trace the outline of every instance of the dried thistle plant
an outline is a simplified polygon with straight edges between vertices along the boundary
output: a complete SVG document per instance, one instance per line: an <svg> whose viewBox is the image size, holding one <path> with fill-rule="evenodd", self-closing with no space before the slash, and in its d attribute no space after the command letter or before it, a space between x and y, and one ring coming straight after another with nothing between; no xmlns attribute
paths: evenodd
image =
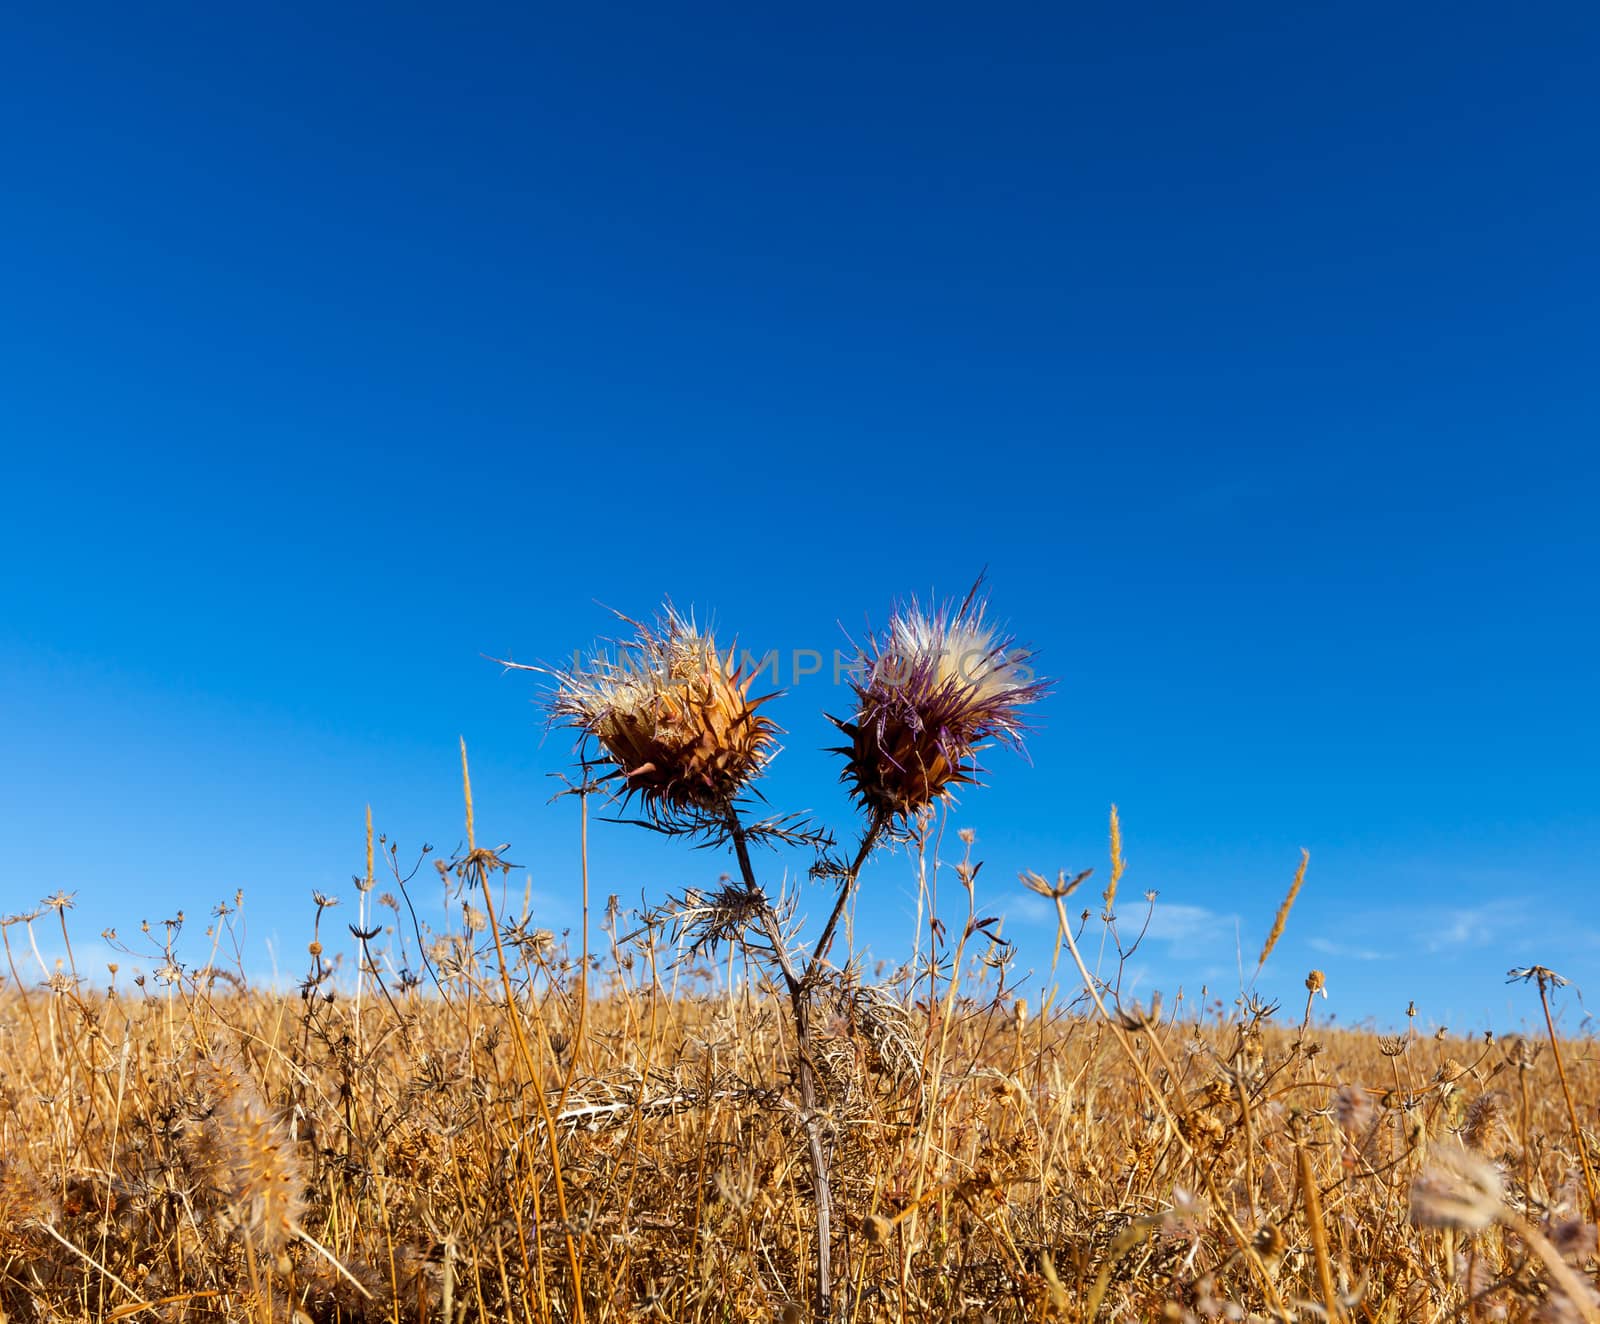
<svg viewBox="0 0 1600 1324"><path fill-rule="evenodd" d="M624 788L624 798L637 795L653 822L700 827L709 813L712 823L758 777L776 749L777 726L758 710L774 696L751 697L752 676L741 674L731 651L720 653L714 638L668 604L655 625L635 623L635 637L620 644L614 654L600 653L582 665L558 672L549 708L551 717L598 741Z"/></svg>
<svg viewBox="0 0 1600 1324"><path fill-rule="evenodd" d="M962 603L924 611L914 601L894 614L884 634L871 640L860 661L860 674L853 684L857 706L849 719L831 718L850 742L837 750L847 761L841 776L862 808L875 819L901 824L979 777L978 755L988 742L998 740L1020 748L1025 731L1020 710L1043 696L1048 684L1035 678L1032 653L984 619L986 605L975 588Z"/></svg>
<svg viewBox="0 0 1600 1324"><path fill-rule="evenodd" d="M750 777L663 779L647 817L690 827L699 844L737 856L735 874L634 912L620 896L605 903L609 957L507 893L502 852L481 849L469 807L465 855L445 868L444 933L412 909L407 874L384 839L369 830L348 943L324 896L315 901L313 974L299 990L264 988L184 960L169 939L151 939L149 986L111 932L125 974L100 992L80 953L76 978L8 969L0 1007L0 1310L11 1320L308 1320L323 1324L686 1319L1104 1321L1450 1320L1470 1324L1596 1324L1596 1242L1582 1165L1593 1153L1600 1059L1583 1037L1488 1042L1322 1025L1316 1035L1248 988L1231 1005L1203 989L1155 1000L1124 968L1083 970L1083 1002L1011 986L1005 960L958 960L964 937L994 939L978 909L920 967L864 973L865 961L801 946L803 888L766 882L747 845L790 829L748 822L742 805L776 748L767 747ZM1093 921L1083 873L1024 877L1073 938ZM853 849L816 870L826 904L842 905L869 850L890 831L865 811ZM594 730L586 742L620 796L646 797L635 744L609 749ZM1343 987L1311 973L1306 998ZM976 864L954 866L969 900ZM1544 969L1543 993L1561 997L1560 977Z"/></svg>
<svg viewBox="0 0 1600 1324"><path fill-rule="evenodd" d="M885 833L902 828L978 776L977 755L994 739L1021 748L1021 711L1047 689L1032 673L1032 655L985 620L979 582L960 604L924 611L914 603L893 613L885 633L870 642L853 687L857 703L851 719L830 718L849 739L842 775L865 819L853 859L835 858L830 835L777 821L752 826L742 817L740 799L775 752L776 726L757 710L773 696L751 699L749 683L709 638L668 604L653 627L636 624L636 636L618 652L557 673L549 715L598 743L626 798L641 798L648 826L732 846L744 889L723 887L709 903L674 907L674 922L695 929L691 952L729 940L770 963L787 990L798 1059L795 1075L808 1148L817 1224L815 1310L819 1320L833 1318L833 1252L830 1163L823 1116L829 1087L839 1097L851 1053L841 1043L812 1033L814 1002L836 930L863 864ZM811 840L821 848L813 876L836 883L834 904L809 955L797 957L781 914L759 882L748 845L762 838ZM903 1069L905 1041L885 1007L869 1000L859 1006L876 1033L876 1048Z"/></svg>

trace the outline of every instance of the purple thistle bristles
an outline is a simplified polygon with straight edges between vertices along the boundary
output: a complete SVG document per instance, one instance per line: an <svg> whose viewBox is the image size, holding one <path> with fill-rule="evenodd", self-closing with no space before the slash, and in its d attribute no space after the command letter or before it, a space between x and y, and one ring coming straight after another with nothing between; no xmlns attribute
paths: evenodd
<svg viewBox="0 0 1600 1324"><path fill-rule="evenodd" d="M830 717L851 742L838 750L849 761L841 776L863 808L886 824L906 821L962 784L974 784L981 769L975 759L988 742L999 740L1020 750L1026 729L1019 711L1045 694L1049 683L1034 678L1032 653L983 620L985 605L974 590L957 608L945 605L926 613L914 602L896 612L882 636L871 641L853 686L857 702L852 721Z"/></svg>

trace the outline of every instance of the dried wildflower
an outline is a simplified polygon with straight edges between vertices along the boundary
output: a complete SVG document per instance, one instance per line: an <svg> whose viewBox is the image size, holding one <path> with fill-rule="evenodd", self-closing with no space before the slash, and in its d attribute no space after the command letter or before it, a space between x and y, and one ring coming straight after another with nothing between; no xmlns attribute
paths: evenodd
<svg viewBox="0 0 1600 1324"><path fill-rule="evenodd" d="M1503 1097L1496 1092L1486 1092L1475 1098L1467 1107L1461 1138L1469 1148L1482 1152L1488 1150L1497 1140L1503 1126Z"/></svg>
<svg viewBox="0 0 1600 1324"><path fill-rule="evenodd" d="M1222 1119L1210 1111L1196 1110L1179 1118L1178 1129L1190 1146L1197 1150L1222 1148L1227 1138L1227 1128Z"/></svg>
<svg viewBox="0 0 1600 1324"><path fill-rule="evenodd" d="M1590 1284L1578 1280L1572 1284L1572 1292L1558 1283L1532 1317L1534 1324L1586 1324L1600 1314L1600 1293Z"/></svg>
<svg viewBox="0 0 1600 1324"><path fill-rule="evenodd" d="M1206 1201L1180 1185L1173 1188L1171 1207L1162 1212L1158 1226L1162 1235L1168 1239L1192 1242L1198 1240L1207 1226L1209 1211Z"/></svg>
<svg viewBox="0 0 1600 1324"><path fill-rule="evenodd" d="M1288 1244L1280 1228L1271 1222L1262 1225L1252 1240L1253 1249L1265 1260L1275 1264L1283 1256Z"/></svg>
<svg viewBox="0 0 1600 1324"><path fill-rule="evenodd" d="M1597 1230L1595 1225L1580 1218L1569 1218L1554 1222L1545 1230L1548 1239L1562 1257L1572 1263L1579 1264L1596 1254L1597 1244Z"/></svg>
<svg viewBox="0 0 1600 1324"><path fill-rule="evenodd" d="M1346 1084L1339 1087L1335 1094L1333 1102L1334 1116L1340 1128L1349 1138L1364 1133L1372 1123L1375 1113L1373 1100L1368 1091L1360 1085Z"/></svg>
<svg viewBox="0 0 1600 1324"><path fill-rule="evenodd" d="M1534 965L1529 967L1513 968L1507 972L1507 982L1537 982L1541 990L1547 987L1565 987L1569 981L1559 974L1541 965Z"/></svg>
<svg viewBox="0 0 1600 1324"><path fill-rule="evenodd" d="M870 1214L863 1220L862 1231L865 1238L871 1245L884 1245L890 1239L894 1225L889 1219L877 1214Z"/></svg>
<svg viewBox="0 0 1600 1324"><path fill-rule="evenodd" d="M1019 872L1019 880L1030 890L1049 899L1063 899L1073 893L1092 872L1092 870L1084 870L1069 881L1064 870L1058 872L1058 882L1053 885L1041 875L1030 871Z"/></svg>
<svg viewBox="0 0 1600 1324"><path fill-rule="evenodd" d="M552 717L597 740L630 794L639 793L647 813L659 823L721 811L758 776L775 751L776 724L756 711L774 695L751 699L749 689L754 677L743 675L731 651L724 657L710 634L702 632L668 605L655 627L636 623L636 637L620 646L615 659L601 653L586 665L558 673L556 691L548 705Z"/></svg>
<svg viewBox="0 0 1600 1324"><path fill-rule="evenodd" d="M287 1127L267 1104L255 1082L240 1067L226 1063L206 1064L198 1074L211 1103L202 1126L185 1136L185 1147L194 1169L208 1187L221 1212L250 1241L272 1253L282 1249L297 1230L304 1205L305 1178L296 1147Z"/></svg>
<svg viewBox="0 0 1600 1324"><path fill-rule="evenodd" d="M1410 1194L1410 1220L1417 1226L1454 1228L1469 1231L1483 1230L1498 1220L1503 1208L1503 1183L1498 1169L1470 1151L1453 1145L1439 1148L1427 1170L1413 1182Z"/></svg>
<svg viewBox="0 0 1600 1324"><path fill-rule="evenodd" d="M976 588L958 608L943 606L929 614L913 603L897 612L882 637L872 641L853 683L857 705L850 721L831 718L850 742L836 751L848 760L841 777L862 807L882 821L907 820L964 784L974 784L980 771L976 756L995 738L1020 749L1024 730L1019 709L1043 696L1048 684L1034 679L1031 654L983 619L985 603L976 596Z"/></svg>
<svg viewBox="0 0 1600 1324"><path fill-rule="evenodd" d="M1158 989L1152 996L1148 1010L1144 1009L1136 1001L1125 1006L1119 1003L1117 1010L1117 1019L1124 1029L1133 1032L1142 1032L1160 1024L1162 1012L1162 998Z"/></svg>

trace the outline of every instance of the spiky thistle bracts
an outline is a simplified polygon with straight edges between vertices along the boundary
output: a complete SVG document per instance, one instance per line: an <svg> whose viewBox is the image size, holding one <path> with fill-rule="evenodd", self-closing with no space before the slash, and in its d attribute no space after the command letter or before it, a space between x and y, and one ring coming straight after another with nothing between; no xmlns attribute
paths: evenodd
<svg viewBox="0 0 1600 1324"><path fill-rule="evenodd" d="M856 702L850 719L830 718L850 742L836 751L847 760L841 777L862 809L886 822L902 823L962 785L974 783L981 771L976 757L993 740L1020 747L1026 730L1020 711L1046 693L1049 683L1034 676L1033 654L983 618L986 604L974 594L957 606L949 604L925 611L915 601L896 611L884 633L868 642L852 685Z"/></svg>
<svg viewBox="0 0 1600 1324"><path fill-rule="evenodd" d="M751 697L752 677L736 665L734 651L720 652L713 637L667 605L654 625L635 623L635 637L622 643L614 656L603 653L558 674L549 705L551 717L596 740L625 786L625 796L639 796L651 820L668 823L719 812L745 791L776 751L777 725L757 710L774 696Z"/></svg>

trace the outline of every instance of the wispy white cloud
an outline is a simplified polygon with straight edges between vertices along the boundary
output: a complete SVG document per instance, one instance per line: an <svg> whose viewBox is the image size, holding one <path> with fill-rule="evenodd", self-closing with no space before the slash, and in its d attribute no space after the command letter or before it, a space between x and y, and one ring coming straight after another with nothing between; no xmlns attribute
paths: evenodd
<svg viewBox="0 0 1600 1324"><path fill-rule="evenodd" d="M1335 941L1319 936L1314 936L1308 940L1307 944L1312 950L1331 957L1361 961L1374 961L1392 959L1391 953L1369 947L1352 945Z"/></svg>
<svg viewBox="0 0 1600 1324"><path fill-rule="evenodd" d="M1154 905L1146 933L1148 938L1165 943L1187 955L1214 957L1220 946L1230 950L1236 945L1237 917L1198 906L1158 901ZM1136 924L1131 917L1120 925L1125 935L1137 932L1142 918Z"/></svg>
<svg viewBox="0 0 1600 1324"><path fill-rule="evenodd" d="M1237 917L1194 905L1164 902L1158 899L1150 910L1146 926L1146 905L1118 907L1118 928L1126 945L1143 931L1146 942L1159 942L1172 948L1174 955L1215 959L1219 952L1230 957L1234 949ZM1052 900L1024 891L992 906L1014 920L1031 925L1047 925L1053 932L1058 916ZM1097 900L1078 903L1076 897L1068 905L1068 914L1074 925L1085 904L1098 913ZM1090 921L1090 935L1098 934L1097 919Z"/></svg>
<svg viewBox="0 0 1600 1324"><path fill-rule="evenodd" d="M1519 933L1525 925L1526 910L1523 905L1507 900L1495 900L1479 906L1451 908L1425 915L1418 935L1428 953L1479 948L1503 942Z"/></svg>
<svg viewBox="0 0 1600 1324"><path fill-rule="evenodd" d="M1013 916L1030 924L1049 923L1053 929L1057 916L1053 902L1029 891L1008 898L997 907L1009 917Z"/></svg>

